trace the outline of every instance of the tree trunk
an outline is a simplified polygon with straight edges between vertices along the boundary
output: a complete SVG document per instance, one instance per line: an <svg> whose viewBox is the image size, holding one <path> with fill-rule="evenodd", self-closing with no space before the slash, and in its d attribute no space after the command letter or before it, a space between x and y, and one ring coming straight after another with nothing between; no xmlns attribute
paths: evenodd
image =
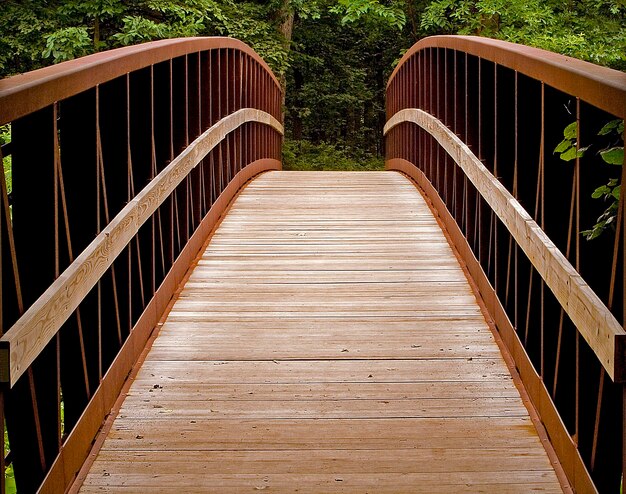
<svg viewBox="0 0 626 494"><path fill-rule="evenodd" d="M295 17L295 13L288 0L284 0L279 14L280 18L280 25L279 29L283 37L283 45L287 53L289 53L291 44ZM279 74L279 81L283 91L282 104L284 110L285 106L286 88L286 73ZM284 119L284 111L283 109L283 121Z"/></svg>

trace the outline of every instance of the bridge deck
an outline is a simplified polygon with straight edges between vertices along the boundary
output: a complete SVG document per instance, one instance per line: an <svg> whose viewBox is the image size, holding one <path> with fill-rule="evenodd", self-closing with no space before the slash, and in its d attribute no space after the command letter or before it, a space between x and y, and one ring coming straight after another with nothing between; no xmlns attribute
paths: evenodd
<svg viewBox="0 0 626 494"><path fill-rule="evenodd" d="M301 492L364 492L387 493L418 492L562 492L556 475L465 276L438 225L420 194L406 178L393 172L345 173L270 172L253 181L240 195L214 236L177 300L132 385L80 492Z"/></svg>

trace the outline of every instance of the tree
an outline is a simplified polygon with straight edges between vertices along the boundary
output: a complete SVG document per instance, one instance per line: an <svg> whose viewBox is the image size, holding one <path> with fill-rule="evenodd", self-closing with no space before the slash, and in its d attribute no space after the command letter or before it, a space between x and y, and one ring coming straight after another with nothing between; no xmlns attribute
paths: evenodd
<svg viewBox="0 0 626 494"><path fill-rule="evenodd" d="M421 19L421 27L430 34L471 34L497 38L541 48L622 70L626 70L626 4L618 0L582 0L578 1L534 0L515 1L497 0L435 0L427 6Z"/></svg>

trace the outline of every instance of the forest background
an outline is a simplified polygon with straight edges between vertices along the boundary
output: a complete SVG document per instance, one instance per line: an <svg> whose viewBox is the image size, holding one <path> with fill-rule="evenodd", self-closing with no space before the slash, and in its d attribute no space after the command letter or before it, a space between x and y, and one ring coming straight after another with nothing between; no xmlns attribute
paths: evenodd
<svg viewBox="0 0 626 494"><path fill-rule="evenodd" d="M382 128L384 124L384 92L387 79L402 54L421 37L434 34L469 34L493 37L547 49L621 70L626 70L626 0L200 0L3 0L0 5L0 78L103 50L157 39L185 36L233 36L249 44L266 60L286 88L285 114L287 135L284 152L285 167L303 169L369 169L382 167Z"/></svg>

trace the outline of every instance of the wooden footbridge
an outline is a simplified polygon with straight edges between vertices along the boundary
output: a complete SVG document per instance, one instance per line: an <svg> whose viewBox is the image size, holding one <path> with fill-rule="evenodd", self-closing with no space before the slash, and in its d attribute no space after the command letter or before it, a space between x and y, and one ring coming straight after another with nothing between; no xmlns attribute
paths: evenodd
<svg viewBox="0 0 626 494"><path fill-rule="evenodd" d="M624 470L626 335L624 328L624 199L617 201L612 228L590 243L580 235L608 205L589 197L595 188L623 174L626 167L603 167L599 155L589 152L565 164L553 151L568 124L578 124L569 137L572 147L620 145L618 132L596 135L607 122L626 116L625 74L524 46L470 37L434 37L420 41L405 56L392 75L387 91L386 172L281 172L281 88L267 66L247 45L225 38L167 40L103 53L0 81L0 124L10 123L12 139L1 151L10 158L11 182L0 180L1 327L0 352L1 408L8 434L0 467L13 469L18 492L252 492L349 493L460 492L619 492Z"/></svg>

